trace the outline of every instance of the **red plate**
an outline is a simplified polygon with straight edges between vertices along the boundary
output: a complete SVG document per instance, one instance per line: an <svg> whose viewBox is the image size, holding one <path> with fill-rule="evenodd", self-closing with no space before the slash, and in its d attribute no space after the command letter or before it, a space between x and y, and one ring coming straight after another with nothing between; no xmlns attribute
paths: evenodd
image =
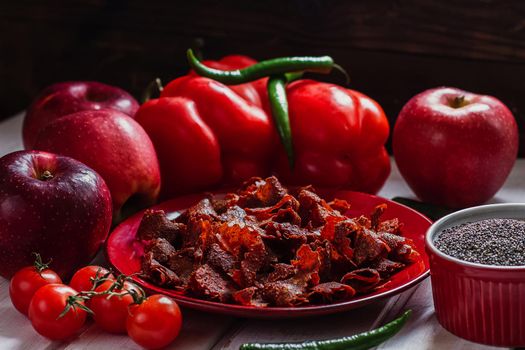
<svg viewBox="0 0 525 350"><path fill-rule="evenodd" d="M384 287L372 293L359 296L347 301L332 304L295 307L271 307L261 308L221 303L203 300L184 295L176 291L159 287L137 277L132 277L136 282L149 292L160 293L171 296L182 306L199 310L241 317L256 318L286 318L310 316L328 314L345 311L363 306L374 301L399 293L420 282L429 275L429 262L425 250L425 233L431 224L430 220L413 209L380 197L362 193L346 191L320 191L325 199L330 200L334 198L345 199L351 204L351 209L347 214L350 218L363 214L368 215L377 204L387 203L388 207L382 217L384 219L398 218L404 225L402 229L403 235L413 240L422 258L390 278L390 282ZM106 252L109 263L119 272L125 274L133 274L139 272L143 253L143 244L135 239L137 229L143 214L142 211L122 222L111 234L106 245ZM153 208L165 210L171 220L182 211L204 197L200 194L176 198L160 204Z"/></svg>

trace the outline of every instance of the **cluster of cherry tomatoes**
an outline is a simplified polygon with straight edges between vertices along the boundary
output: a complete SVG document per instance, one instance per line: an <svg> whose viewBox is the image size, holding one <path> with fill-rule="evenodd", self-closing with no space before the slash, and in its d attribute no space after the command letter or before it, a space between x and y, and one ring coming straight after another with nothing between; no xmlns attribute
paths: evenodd
<svg viewBox="0 0 525 350"><path fill-rule="evenodd" d="M74 336L83 328L89 313L93 316L95 323L103 330L113 333L126 333L138 344L149 349L161 348L172 342L178 335L182 322L181 312L175 301L166 296L158 294L146 297L141 288L134 284L125 276L114 277L112 273L103 267L91 265L79 269L72 278L69 285L63 284L61 278L37 257L35 265L26 267L18 271L11 279L9 291L11 300L16 309L28 317L34 329L43 336L52 340L66 340Z"/></svg>

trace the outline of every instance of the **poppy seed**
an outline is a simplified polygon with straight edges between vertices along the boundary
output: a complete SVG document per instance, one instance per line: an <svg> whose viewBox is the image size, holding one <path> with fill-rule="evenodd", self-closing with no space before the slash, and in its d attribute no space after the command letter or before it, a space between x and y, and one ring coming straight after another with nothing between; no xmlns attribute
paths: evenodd
<svg viewBox="0 0 525 350"><path fill-rule="evenodd" d="M465 261L488 265L511 266L525 265L525 221L510 219L488 219L459 225L443 230L434 242L437 249L446 254Z"/></svg>

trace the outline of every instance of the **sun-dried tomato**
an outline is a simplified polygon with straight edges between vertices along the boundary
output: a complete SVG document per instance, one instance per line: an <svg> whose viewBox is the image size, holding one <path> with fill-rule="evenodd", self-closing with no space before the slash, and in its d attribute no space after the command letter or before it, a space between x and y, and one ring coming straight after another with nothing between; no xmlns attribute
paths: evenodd
<svg viewBox="0 0 525 350"><path fill-rule="evenodd" d="M255 178L243 184L237 193L226 194L222 199L210 197L200 201L173 220L169 220L162 210L146 210L137 233L138 238L144 242L143 275L157 285L178 290L196 297L214 301L258 307L275 306L289 307L307 304L331 303L349 299L358 294L369 293L389 283L388 277L419 258L412 241L400 235L402 226L396 218L380 221L386 205L377 206L369 216L350 218L344 215L351 205L345 201L336 199L328 203L317 195L311 186L301 188L290 194L274 177L265 179Z"/></svg>

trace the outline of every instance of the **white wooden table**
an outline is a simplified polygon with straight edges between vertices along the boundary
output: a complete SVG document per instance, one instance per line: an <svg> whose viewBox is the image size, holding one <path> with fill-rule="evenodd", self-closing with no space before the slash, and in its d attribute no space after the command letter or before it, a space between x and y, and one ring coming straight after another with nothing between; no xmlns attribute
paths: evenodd
<svg viewBox="0 0 525 350"><path fill-rule="evenodd" d="M413 316L400 334L378 347L383 350L389 349L494 349L463 340L453 335L442 328L435 319L429 278L417 286L399 295L350 312L335 315L294 320L258 320L240 319L183 309L183 328L178 339L168 348L182 350L237 349L240 344L250 341L295 341L338 337L372 329L394 318L402 310L408 308L413 309ZM90 323L78 337L70 343L51 342L35 333L28 320L14 309L10 302L8 292L8 281L0 277L0 349L98 349L140 349L126 336L110 335L99 330L94 324ZM525 160L519 160L505 185L490 202L525 202ZM0 123L0 156L22 148L21 129L23 114L19 114ZM379 194L387 198L398 196L413 198L411 192L393 163L393 170L386 184Z"/></svg>

